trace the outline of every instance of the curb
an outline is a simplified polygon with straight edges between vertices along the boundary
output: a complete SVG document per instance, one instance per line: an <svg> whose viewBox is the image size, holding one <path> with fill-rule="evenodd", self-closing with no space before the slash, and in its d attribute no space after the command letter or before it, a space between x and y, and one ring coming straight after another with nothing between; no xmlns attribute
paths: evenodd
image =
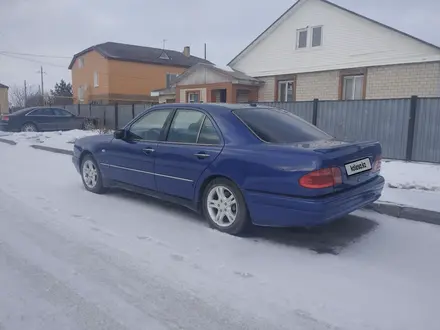
<svg viewBox="0 0 440 330"><path fill-rule="evenodd" d="M402 205L376 202L365 207L365 209L372 210L376 212L398 218L406 219L415 221L428 223L438 225L440 225L440 212L433 211L422 209L415 208Z"/></svg>
<svg viewBox="0 0 440 330"><path fill-rule="evenodd" d="M11 140L0 138L0 142L3 143L11 145L15 145L18 143L16 142Z"/></svg>
<svg viewBox="0 0 440 330"><path fill-rule="evenodd" d="M378 213L387 215L398 218L427 223L438 225L440 225L440 212L438 212L410 207L402 205L387 203L376 202L369 205L364 208L365 209L374 211ZM32 148L51 152L60 154L69 155L73 155L73 151L62 149L38 145L31 145ZM13 141L0 139L0 142L4 142L13 145L17 144Z"/></svg>
<svg viewBox="0 0 440 330"><path fill-rule="evenodd" d="M37 145L30 145L30 147L35 149L47 151L54 153L55 153L61 154L73 156L73 151L62 149L52 147Z"/></svg>

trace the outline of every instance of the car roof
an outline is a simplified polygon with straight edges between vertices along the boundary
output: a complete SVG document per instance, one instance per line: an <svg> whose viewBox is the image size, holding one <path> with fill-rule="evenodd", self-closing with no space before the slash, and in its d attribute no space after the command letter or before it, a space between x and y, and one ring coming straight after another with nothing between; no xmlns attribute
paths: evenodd
<svg viewBox="0 0 440 330"><path fill-rule="evenodd" d="M219 103L165 103L158 105L154 106L154 108L178 108L182 109L187 108L196 108L205 110L209 112L216 113L222 113L231 112L235 110L244 109L255 109L256 107L261 108L271 108L267 106L259 106L256 104L241 104Z"/></svg>

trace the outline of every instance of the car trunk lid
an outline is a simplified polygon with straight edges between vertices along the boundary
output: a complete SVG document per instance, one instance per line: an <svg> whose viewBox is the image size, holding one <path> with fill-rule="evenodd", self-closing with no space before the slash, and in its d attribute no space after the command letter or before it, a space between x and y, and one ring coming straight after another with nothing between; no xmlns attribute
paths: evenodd
<svg viewBox="0 0 440 330"><path fill-rule="evenodd" d="M325 140L298 144L297 147L311 150L320 156L321 162L321 168L332 168L336 167L340 169L342 182L334 186L334 190L337 191L345 190L362 184L376 177L380 173L381 155L382 151L380 143L372 141L364 142L345 142L333 140Z"/></svg>

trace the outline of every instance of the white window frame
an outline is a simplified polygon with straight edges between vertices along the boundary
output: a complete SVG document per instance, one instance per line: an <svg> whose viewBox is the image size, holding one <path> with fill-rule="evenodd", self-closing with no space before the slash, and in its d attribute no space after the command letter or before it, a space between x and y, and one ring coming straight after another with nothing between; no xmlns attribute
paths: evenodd
<svg viewBox="0 0 440 330"><path fill-rule="evenodd" d="M295 97L294 96L294 87L295 81L293 80L281 80L279 81L278 82L278 102L293 102ZM287 88L289 83L292 83L292 101L288 101L287 98ZM286 86L285 91L286 89L284 100L281 100L281 85L282 85L285 84Z"/></svg>
<svg viewBox="0 0 440 330"><path fill-rule="evenodd" d="M79 58L78 59L78 68L83 68L84 66L84 59L85 58L81 57Z"/></svg>
<svg viewBox="0 0 440 330"><path fill-rule="evenodd" d="M358 74L356 75L348 75L343 77L342 96L342 100L362 100L363 98L363 92L365 80L365 76L362 74ZM353 79L353 83L352 94L350 98L346 98L346 86L347 82L349 79ZM357 81L361 80L358 78L362 78L362 85L361 94L360 98L356 98L356 87Z"/></svg>
<svg viewBox="0 0 440 330"><path fill-rule="evenodd" d="M99 75L98 71L94 71L94 86L95 88L99 87Z"/></svg>
<svg viewBox="0 0 440 330"><path fill-rule="evenodd" d="M174 80L175 79L180 75L177 73L166 73L166 84L168 83L168 77L172 75L173 76L175 76ZM170 88L171 87L171 83L169 87L167 84L166 87L166 88ZM171 78L170 81L171 82Z"/></svg>
<svg viewBox="0 0 440 330"><path fill-rule="evenodd" d="M78 88L78 100L81 102L85 101L84 100L84 86L80 85Z"/></svg>
<svg viewBox="0 0 440 330"><path fill-rule="evenodd" d="M308 28L303 28L301 29L297 29L296 42L296 49L304 49L308 47L309 39L309 33ZM307 34L306 39L306 43L305 47L299 47L300 33L302 32L306 32Z"/></svg>
<svg viewBox="0 0 440 330"><path fill-rule="evenodd" d="M190 91L189 93L188 91L187 98L187 103L198 103L200 102L201 94L200 92L194 91ZM191 100L191 96L193 95L197 95L198 99L198 101Z"/></svg>
<svg viewBox="0 0 440 330"><path fill-rule="evenodd" d="M323 26L321 25L319 26L314 26L310 28L310 47L313 48L321 47L323 43ZM316 46L313 46L313 33L315 28L320 28L321 30L321 35L320 44Z"/></svg>

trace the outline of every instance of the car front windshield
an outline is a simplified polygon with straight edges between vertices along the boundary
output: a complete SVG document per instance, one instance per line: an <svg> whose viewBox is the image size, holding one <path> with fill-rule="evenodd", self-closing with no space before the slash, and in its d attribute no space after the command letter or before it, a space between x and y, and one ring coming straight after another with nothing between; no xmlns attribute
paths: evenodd
<svg viewBox="0 0 440 330"><path fill-rule="evenodd" d="M244 108L233 111L250 129L250 130L262 140L269 143L277 143L281 144L286 143L294 143L333 139L334 138L301 118L290 113L284 110L273 108Z"/></svg>

